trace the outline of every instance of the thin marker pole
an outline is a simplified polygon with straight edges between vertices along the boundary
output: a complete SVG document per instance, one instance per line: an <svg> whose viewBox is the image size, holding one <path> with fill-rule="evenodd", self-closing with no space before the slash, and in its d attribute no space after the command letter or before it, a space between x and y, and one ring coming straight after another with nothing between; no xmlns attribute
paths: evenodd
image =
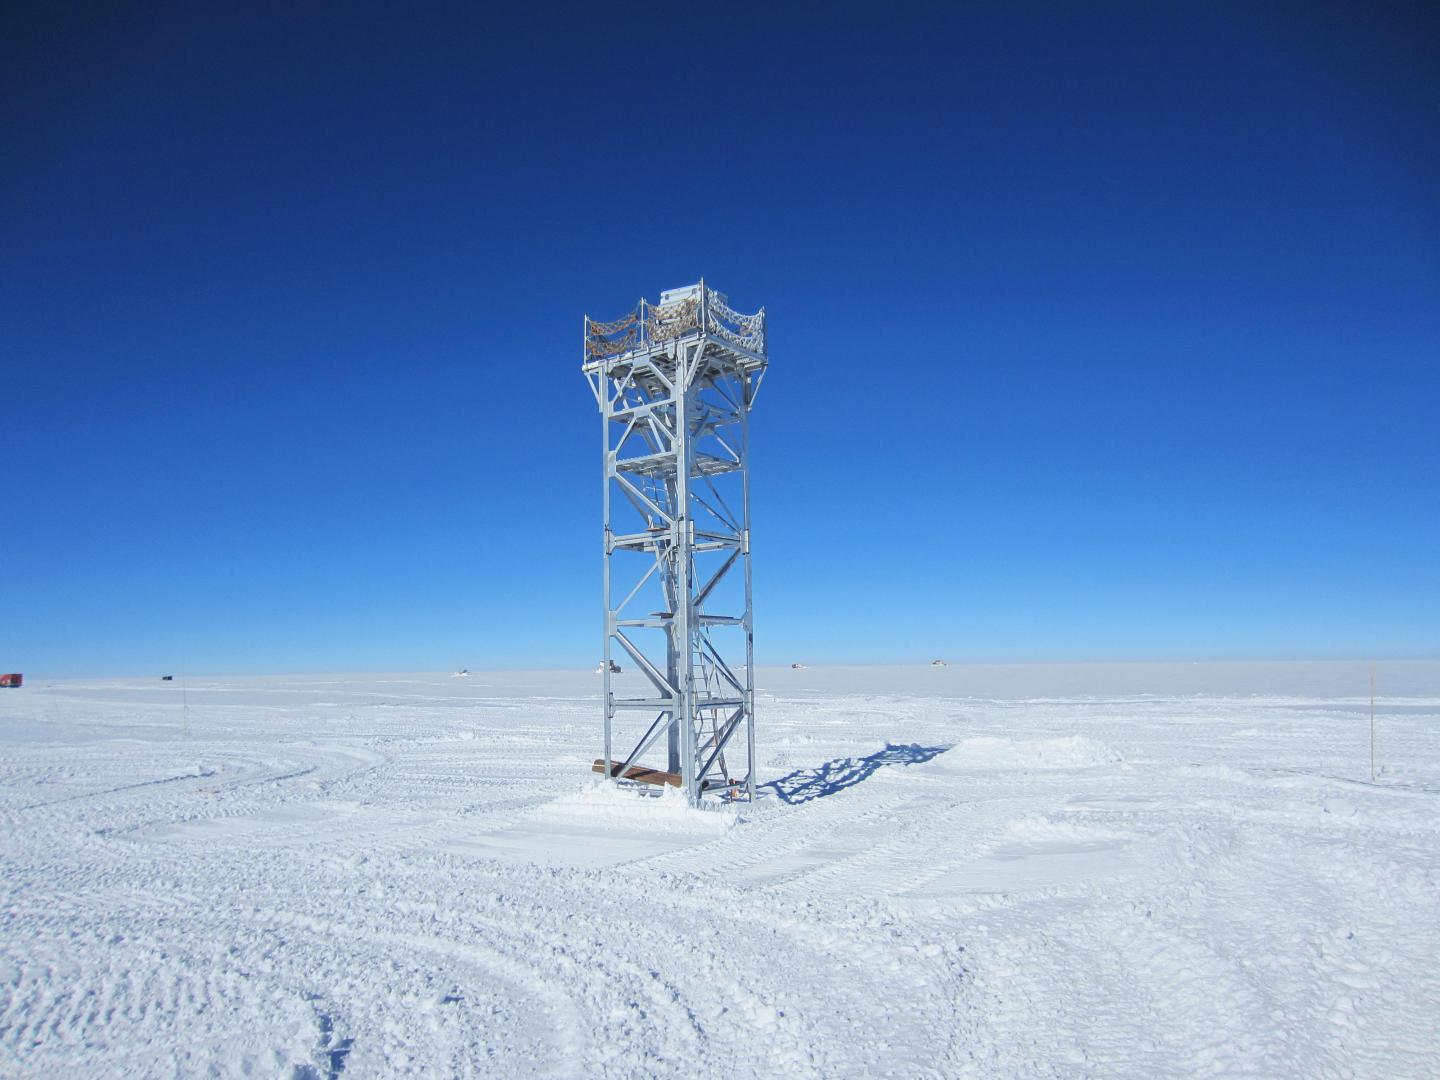
<svg viewBox="0 0 1440 1080"><path fill-rule="evenodd" d="M1375 667L1373 661L1370 666L1370 780L1373 785L1376 776L1375 759Z"/></svg>
<svg viewBox="0 0 1440 1080"><path fill-rule="evenodd" d="M182 699L182 738L188 743L190 736L190 720L188 706L188 688L187 684L188 660L188 649L182 647L180 654L180 675Z"/></svg>

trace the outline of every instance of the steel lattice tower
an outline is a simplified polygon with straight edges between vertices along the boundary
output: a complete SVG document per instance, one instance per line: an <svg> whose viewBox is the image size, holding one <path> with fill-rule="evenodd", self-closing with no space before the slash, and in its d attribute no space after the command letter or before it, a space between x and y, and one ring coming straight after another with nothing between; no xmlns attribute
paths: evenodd
<svg viewBox="0 0 1440 1080"><path fill-rule="evenodd" d="M604 756L593 769L622 780L679 785L693 805L708 795L755 797L753 638L750 552L749 413L767 366L765 311L747 317L702 282L663 293L658 305L641 300L634 311L613 323L584 319L584 370L602 414L604 495ZM653 687L653 696L617 697L611 687L616 655L628 657ZM726 752L738 760L737 734L743 735L744 774L727 769ZM614 757L617 740L632 748L623 759ZM665 747L665 768L647 764Z"/></svg>

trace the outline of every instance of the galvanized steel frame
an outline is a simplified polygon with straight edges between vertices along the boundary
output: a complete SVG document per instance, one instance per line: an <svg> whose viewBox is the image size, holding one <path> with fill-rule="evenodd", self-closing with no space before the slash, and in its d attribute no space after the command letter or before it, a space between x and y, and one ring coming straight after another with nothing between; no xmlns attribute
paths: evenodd
<svg viewBox="0 0 1440 1080"><path fill-rule="evenodd" d="M601 412L603 465L604 637L603 648L604 762L621 761L620 776L666 739L667 771L678 774L687 799L695 805L708 796L756 796L752 578L750 545L749 414L769 362L764 308L753 317L738 313L702 281L678 300L654 305L642 299L633 313L608 324L585 317L584 370ZM611 670L616 644L654 686L656 697L617 699L612 689ZM657 714L624 759L614 758L619 717L646 709ZM743 575L743 612L719 615L706 609L716 589L737 572ZM743 676L725 655L715 631L730 626L744 629ZM642 531L618 534L613 529L616 494L648 523ZM658 578L663 610L635 617L627 610L654 580ZM631 637L644 629L664 634L665 670ZM727 774L725 751L744 730L744 778L735 781ZM739 514L731 509L721 492L722 477L739 487ZM720 565L707 573L697 572L697 558L721 557ZM644 453L629 453L638 442Z"/></svg>

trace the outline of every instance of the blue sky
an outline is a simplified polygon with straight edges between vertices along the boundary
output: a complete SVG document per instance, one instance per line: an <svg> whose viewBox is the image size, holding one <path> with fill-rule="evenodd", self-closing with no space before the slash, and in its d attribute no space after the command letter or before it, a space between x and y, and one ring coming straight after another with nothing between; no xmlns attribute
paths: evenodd
<svg viewBox="0 0 1440 1080"><path fill-rule="evenodd" d="M599 641L599 418L579 371L581 313L607 317L703 274L743 310L768 307L773 364L753 424L757 656L767 662L1424 656L1440 654L1440 373L1440 75L1433 15L1422 6L922 5L849 14L817 4L630 13L555 6L501 16L479 6L113 6L101 13L32 4L0 33L0 461L0 668L53 674L438 669L593 664Z"/></svg>

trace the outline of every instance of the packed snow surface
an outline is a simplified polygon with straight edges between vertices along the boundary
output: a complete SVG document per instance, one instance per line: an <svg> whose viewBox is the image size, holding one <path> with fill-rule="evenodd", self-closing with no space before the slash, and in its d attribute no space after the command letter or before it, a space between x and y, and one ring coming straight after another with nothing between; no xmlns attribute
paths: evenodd
<svg viewBox="0 0 1440 1080"><path fill-rule="evenodd" d="M672 796L643 799L592 778L599 743L598 676L582 673L68 680L31 679L0 697L0 1076L527 1076L1268 1077L1435 1077L1440 1069L1440 663L1379 666L1377 777L1370 781L1368 671L1361 665L786 669L759 672L760 801L696 811Z"/></svg>

